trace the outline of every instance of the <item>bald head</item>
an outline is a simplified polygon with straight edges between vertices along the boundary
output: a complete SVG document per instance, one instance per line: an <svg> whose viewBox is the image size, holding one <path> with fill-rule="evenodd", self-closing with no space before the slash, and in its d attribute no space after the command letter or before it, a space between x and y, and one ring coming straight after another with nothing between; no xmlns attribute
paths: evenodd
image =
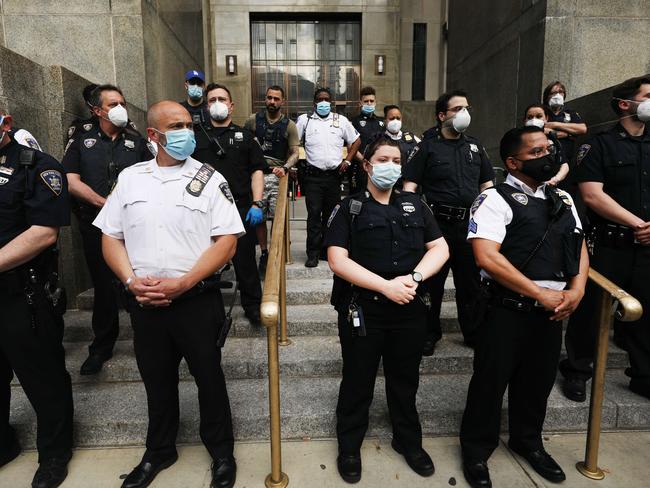
<svg viewBox="0 0 650 488"><path fill-rule="evenodd" d="M188 111L181 105L175 101L163 100L150 106L147 113L147 123L148 127L156 129L162 132L169 130L185 128L192 128L192 120Z"/></svg>

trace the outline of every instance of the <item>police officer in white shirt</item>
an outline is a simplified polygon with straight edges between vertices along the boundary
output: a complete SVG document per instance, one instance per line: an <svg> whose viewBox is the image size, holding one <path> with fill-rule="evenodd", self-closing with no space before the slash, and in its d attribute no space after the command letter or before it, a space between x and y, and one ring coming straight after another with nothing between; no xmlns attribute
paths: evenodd
<svg viewBox="0 0 650 488"><path fill-rule="evenodd" d="M233 455L233 435L230 409L217 339L224 320L224 308L215 275L234 254L237 238L243 234L244 229L227 182L217 171L189 157L196 145L189 112L176 102L163 101L153 105L148 112L148 136L160 146L156 159L135 164L121 173L117 184L94 223L103 233L103 252L107 263L133 297L130 311L134 334L134 348L139 369L147 392L149 423L145 453L141 463L125 478L122 488L138 488L148 486L159 471L172 465L177 459L175 442L179 424L178 365L184 357L199 389L200 435L213 460L211 487L232 488L235 482L236 464Z"/></svg>
<svg viewBox="0 0 650 488"><path fill-rule="evenodd" d="M473 371L460 433L464 474L471 487L491 487L487 461L499 442L503 394L508 387L509 448L525 458L540 475L551 482L562 482L566 477L561 468L544 449L541 434L546 412L547 400L555 380L562 339L562 321L575 310L583 295L588 271L588 259L579 217L569 194L545 183L557 173L561 164L543 130L534 126L509 130L502 138L500 152L509 174L505 182L480 194L471 207L468 234L483 280L485 314L478 325Z"/></svg>
<svg viewBox="0 0 650 488"><path fill-rule="evenodd" d="M340 202L340 188L341 176L350 166L352 158L358 150L361 143L359 133L345 116L331 112L332 95L328 88L317 88L314 97L314 112L300 115L297 122L298 135L305 150L307 163L303 189L306 196L307 215L307 260L304 266L317 267L319 258L326 259L325 252L322 248L323 237L328 219L335 205ZM343 145L347 145L347 157L342 158Z"/></svg>

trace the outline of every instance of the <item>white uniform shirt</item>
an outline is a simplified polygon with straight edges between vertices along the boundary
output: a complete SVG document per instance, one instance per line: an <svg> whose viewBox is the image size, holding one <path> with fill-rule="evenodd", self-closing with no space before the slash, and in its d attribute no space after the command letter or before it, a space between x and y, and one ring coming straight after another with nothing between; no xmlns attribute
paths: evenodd
<svg viewBox="0 0 650 488"><path fill-rule="evenodd" d="M479 195L470 209L470 219L467 239L480 238L490 240L500 244L504 241L506 234L506 226L511 223L513 216L512 208L495 189L489 189ZM506 178L505 183L520 190L523 194L542 199L547 199L544 190L546 183L534 190L515 177L510 174ZM533 280L538 286L555 290L564 290L566 283L562 281L540 280ZM571 210L576 223L576 229L583 229L574 204L569 194L560 190L563 197L571 203ZM489 274L481 269L481 276L485 278L491 278Z"/></svg>
<svg viewBox="0 0 650 488"><path fill-rule="evenodd" d="M322 170L329 170L336 169L340 164L343 158L342 150L344 145L349 145L355 142L359 134L350 121L343 115L331 113L323 119L314 112L309 119L309 114L301 114L296 123L299 139L302 139L306 127L304 147L308 163Z"/></svg>
<svg viewBox="0 0 650 488"><path fill-rule="evenodd" d="M124 241L129 259L136 276L179 277L189 271L212 242L211 237L232 234L240 236L245 233L243 225L225 180L221 174L215 171L199 196L192 196L186 188L203 164L190 157L181 166L160 168L154 159L136 164L123 170L119 175L118 182L93 224L109 236Z"/></svg>
<svg viewBox="0 0 650 488"><path fill-rule="evenodd" d="M14 140L18 143L24 146L29 147L36 150L42 151L41 147L37 141L32 134L28 131L24 129L20 129L13 133Z"/></svg>

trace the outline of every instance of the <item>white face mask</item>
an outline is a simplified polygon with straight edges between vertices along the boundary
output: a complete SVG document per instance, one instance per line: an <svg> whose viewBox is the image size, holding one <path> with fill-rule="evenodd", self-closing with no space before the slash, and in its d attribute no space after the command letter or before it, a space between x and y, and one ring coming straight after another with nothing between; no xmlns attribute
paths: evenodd
<svg viewBox="0 0 650 488"><path fill-rule="evenodd" d="M552 108L556 108L563 107L564 105L564 96L560 93L555 93L549 100L549 106Z"/></svg>
<svg viewBox="0 0 650 488"><path fill-rule="evenodd" d="M228 106L222 102L216 101L210 106L209 110L211 118L216 121L222 121L228 118L229 112Z"/></svg>
<svg viewBox="0 0 650 488"><path fill-rule="evenodd" d="M543 129L545 124L544 120L539 118L533 118L531 119L530 119L525 122L525 126L534 126Z"/></svg>
<svg viewBox="0 0 650 488"><path fill-rule="evenodd" d="M111 123L117 127L122 128L126 126L128 122L128 114L126 109L121 105L117 105L109 110L107 113L108 118Z"/></svg>
<svg viewBox="0 0 650 488"><path fill-rule="evenodd" d="M463 133L469 126L471 122L471 115L467 109L463 108L463 109L456 113L451 119L447 119L449 125L450 124L457 133Z"/></svg>
<svg viewBox="0 0 650 488"><path fill-rule="evenodd" d="M640 103L637 107L636 114L639 120L643 122L650 122L650 99L646 99L646 100Z"/></svg>
<svg viewBox="0 0 650 488"><path fill-rule="evenodd" d="M398 119L393 119L389 121L388 121L386 125L387 130L393 134L398 134L401 129L402 125L402 121Z"/></svg>

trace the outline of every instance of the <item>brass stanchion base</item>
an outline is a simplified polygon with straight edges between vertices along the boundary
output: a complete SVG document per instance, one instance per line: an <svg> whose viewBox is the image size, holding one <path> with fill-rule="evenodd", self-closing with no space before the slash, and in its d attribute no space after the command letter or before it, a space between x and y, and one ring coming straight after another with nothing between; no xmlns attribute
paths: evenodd
<svg viewBox="0 0 650 488"><path fill-rule="evenodd" d="M605 478L605 474L604 471L597 467L595 471L593 471L587 468L584 462L580 462L576 463L576 469L583 475L588 478L595 480L601 480Z"/></svg>
<svg viewBox="0 0 650 488"><path fill-rule="evenodd" d="M265 480L265 484L266 488L285 488L289 484L289 480L287 475L283 472L281 472L281 480L276 482L272 480L272 476L270 473Z"/></svg>
<svg viewBox="0 0 650 488"><path fill-rule="evenodd" d="M279 340L278 343L281 346L287 346L292 344L292 342L291 340L287 338L286 340Z"/></svg>

